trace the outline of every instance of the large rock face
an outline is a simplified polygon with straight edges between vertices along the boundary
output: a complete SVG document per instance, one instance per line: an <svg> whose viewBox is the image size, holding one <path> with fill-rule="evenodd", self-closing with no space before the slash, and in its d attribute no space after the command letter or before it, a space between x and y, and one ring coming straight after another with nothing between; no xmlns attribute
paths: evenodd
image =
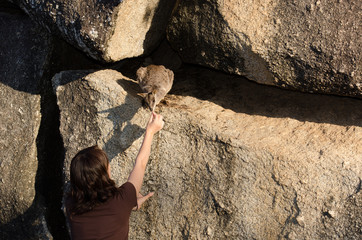
<svg viewBox="0 0 362 240"><path fill-rule="evenodd" d="M49 51L49 40L39 32L39 28L34 25L27 16L20 14L9 14L0 12L0 109L0 179L0 225L1 239L46 239L51 238L45 222L43 205L39 205L36 196L36 176L38 172L37 139L41 119L40 106L40 83L43 73L43 68L47 62Z"/></svg>
<svg viewBox="0 0 362 240"><path fill-rule="evenodd" d="M303 94L258 85L229 76L207 70L197 70L189 67L176 75L173 94L166 97L164 104L160 104L158 110L165 118L165 127L155 138L142 192L157 191L143 209L131 215L130 239L339 239L356 239L360 237L361 216L358 212L361 206L361 166L362 153L361 100ZM64 174L69 181L69 162L76 152L85 147L96 144L100 145L110 156L113 178L120 184L126 181L141 143L144 128L150 113L141 107L141 98L136 94L139 89L135 82L112 70L106 70L97 72L79 71L61 72L52 79L57 96L61 117L60 128L66 150Z"/></svg>
<svg viewBox="0 0 362 240"><path fill-rule="evenodd" d="M310 92L315 92L362 97L361 60L362 54L361 22L362 1L289 1L267 0L258 1L234 0L199 0L197 1L181 1L170 22L167 33L170 43L179 53L184 62L194 63L245 76L249 79L259 83Z"/></svg>
<svg viewBox="0 0 362 240"><path fill-rule="evenodd" d="M33 1L27 0L12 0L24 9L31 17L50 29L53 33L57 33L73 45L79 48L93 58L110 62L117 61L126 58L136 57L153 50L157 44L161 41L170 15L175 2L175 0L162 0L142 1L144 0L98 1L88 0L84 1L72 0Z"/></svg>

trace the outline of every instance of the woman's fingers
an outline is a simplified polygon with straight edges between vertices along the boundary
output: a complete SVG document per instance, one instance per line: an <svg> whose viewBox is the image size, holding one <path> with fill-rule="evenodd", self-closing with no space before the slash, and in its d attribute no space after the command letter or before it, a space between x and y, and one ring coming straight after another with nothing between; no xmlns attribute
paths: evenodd
<svg viewBox="0 0 362 240"><path fill-rule="evenodd" d="M148 199L154 195L154 192L152 192L148 193L146 196L142 196L141 194L138 195L137 200L138 209L141 208L142 204Z"/></svg>
<svg viewBox="0 0 362 240"><path fill-rule="evenodd" d="M147 128L148 129L153 133L155 133L162 129L164 125L163 116L152 112L152 114L150 118L148 123Z"/></svg>

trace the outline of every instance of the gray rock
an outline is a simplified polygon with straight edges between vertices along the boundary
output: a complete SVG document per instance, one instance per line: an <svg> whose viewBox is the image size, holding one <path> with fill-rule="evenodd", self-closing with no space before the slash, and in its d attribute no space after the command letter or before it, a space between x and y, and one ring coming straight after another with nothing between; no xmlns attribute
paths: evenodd
<svg viewBox="0 0 362 240"><path fill-rule="evenodd" d="M262 86L216 72L188 67L176 77L173 92L165 98L165 103L161 104L159 110L166 122L164 129L155 136L142 194L151 191L157 192L143 208L131 215L130 239L322 239L324 235L334 239L359 239L358 227L345 228L332 226L360 226L360 218L356 212L360 204L360 190L362 174L360 166L362 126L361 121L361 100L322 96L314 96ZM136 82L113 70L105 70L96 72L73 71L58 73L53 79L53 85L56 92L61 115L60 128L66 150L64 172L69 181L69 162L76 152L85 147L96 144L100 145L110 157L113 177L119 185L126 181L141 143L142 135L150 113L141 107L141 99L136 93L140 91ZM238 94L243 97L242 103L233 101ZM326 216L333 224L326 225ZM269 96L272 101L265 101L265 96ZM197 96L201 91L204 98Z"/></svg>
<svg viewBox="0 0 362 240"><path fill-rule="evenodd" d="M160 42L164 34L175 0L132 1L128 0L118 1L78 1L56 0L48 1L12 0L20 6L34 19L46 27L51 31L60 35L71 44L77 47L95 59L112 62L127 58L135 57L152 51Z"/></svg>
<svg viewBox="0 0 362 240"><path fill-rule="evenodd" d="M284 1L266 0L253 3L244 0L236 1L201 0L199 1L181 1L168 26L167 36L172 47L178 51L183 61L210 67L231 73L245 76L249 79L260 83L309 92L314 92L357 97L362 97L361 61L361 47L362 43L360 24L362 5L362 1Z"/></svg>
<svg viewBox="0 0 362 240"><path fill-rule="evenodd" d="M43 69L47 62L50 47L48 38L41 33L36 25L26 16L14 10L14 14L0 13L0 107L0 174L1 178L0 185L0 225L1 239L51 239L45 220L45 210L37 195L37 182L38 166L37 137L41 119L40 104L40 81L43 75Z"/></svg>

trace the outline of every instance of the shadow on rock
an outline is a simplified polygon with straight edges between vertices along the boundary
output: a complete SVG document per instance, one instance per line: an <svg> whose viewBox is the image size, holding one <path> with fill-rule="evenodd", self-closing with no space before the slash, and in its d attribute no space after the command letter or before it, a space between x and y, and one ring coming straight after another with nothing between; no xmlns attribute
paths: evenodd
<svg viewBox="0 0 362 240"><path fill-rule="evenodd" d="M34 200L32 204L23 214L19 215L9 222L4 224L0 224L0 231L1 233L0 238L6 240L4 239L9 239L16 240L16 239L23 240L25 235L29 240L34 239L51 239L52 237L47 230L47 224L44 215L39 211L40 205L38 200ZM40 199L36 197L35 199Z"/></svg>
<svg viewBox="0 0 362 240"><path fill-rule="evenodd" d="M98 112L98 114L107 114L106 118L111 121L113 125L112 130L107 138L107 140L104 145L104 149L107 153L111 161L115 157L120 153L124 151L132 145L134 141L141 137L144 132L144 128L132 123L132 119L138 111L141 106L141 97L136 94L140 91L138 84L134 83L136 82L119 80L117 82L127 93L124 100L124 103L118 106L104 110Z"/></svg>
<svg viewBox="0 0 362 240"><path fill-rule="evenodd" d="M221 106L239 113L243 113L253 115L258 115L275 118L290 118L302 121L307 121L319 123L326 123L344 126L362 126L362 100L353 98L328 95L305 93L281 89L270 86L262 85L249 81L243 77L232 75L209 69L190 65L184 65L183 69L175 74L174 86L169 94L184 96L191 96L200 99L209 101Z"/></svg>

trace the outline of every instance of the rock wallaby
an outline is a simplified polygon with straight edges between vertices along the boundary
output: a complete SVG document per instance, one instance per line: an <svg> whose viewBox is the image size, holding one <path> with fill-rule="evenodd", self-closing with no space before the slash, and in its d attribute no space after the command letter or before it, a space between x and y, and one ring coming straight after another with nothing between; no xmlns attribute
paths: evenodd
<svg viewBox="0 0 362 240"><path fill-rule="evenodd" d="M165 96L170 90L172 86L174 78L174 74L173 71L168 69L161 65L150 65L146 67L141 67L136 71L137 79L138 83L144 93L144 99L151 111L155 111L154 110L156 106Z"/></svg>

